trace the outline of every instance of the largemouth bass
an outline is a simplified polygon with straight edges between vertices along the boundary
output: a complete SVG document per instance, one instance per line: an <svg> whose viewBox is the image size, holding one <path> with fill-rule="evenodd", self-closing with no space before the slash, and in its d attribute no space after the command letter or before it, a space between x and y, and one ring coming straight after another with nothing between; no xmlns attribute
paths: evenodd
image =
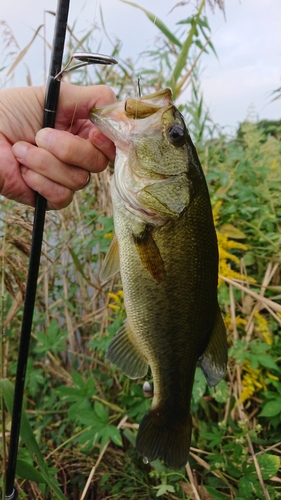
<svg viewBox="0 0 281 500"><path fill-rule="evenodd" d="M115 170L111 188L114 216L115 236L104 262L101 274L101 279L107 279L120 270L123 287L127 319L109 345L106 357L129 377L134 378L144 377L150 364L154 383L154 395L151 407L140 423L136 444L138 453L143 456L146 462L161 458L169 468L179 469L187 463L190 445L192 424L190 412L190 403L196 366L198 362L210 386L216 385L225 373L227 362L227 345L225 329L217 301L218 259L217 242L208 190L200 162L182 116L173 103L170 88L136 100L129 97L126 101L91 111L90 118L116 146Z"/></svg>

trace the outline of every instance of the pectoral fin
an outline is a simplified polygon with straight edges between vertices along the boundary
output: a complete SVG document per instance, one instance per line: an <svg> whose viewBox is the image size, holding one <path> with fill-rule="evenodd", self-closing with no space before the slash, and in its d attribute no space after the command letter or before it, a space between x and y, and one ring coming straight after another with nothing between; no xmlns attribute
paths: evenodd
<svg viewBox="0 0 281 500"><path fill-rule="evenodd" d="M102 280L106 280L110 278L116 274L120 269L119 250L118 243L116 236L114 236L102 266L100 273L100 279Z"/></svg>
<svg viewBox="0 0 281 500"><path fill-rule="evenodd" d="M130 328L126 321L118 331L113 339L110 343L106 353L106 359L119 368L124 374L133 379L144 377L146 374L148 369L148 365L147 361L140 351L136 344Z"/></svg>
<svg viewBox="0 0 281 500"><path fill-rule="evenodd" d="M158 247L152 236L151 232L148 227L147 227L144 233L140 236L134 236L134 242L143 266L144 266L153 278L157 281L161 281L165 275L165 266Z"/></svg>
<svg viewBox="0 0 281 500"><path fill-rule="evenodd" d="M201 367L209 386L216 386L226 372L228 355L227 353L228 349L225 327L218 304L217 304L217 310L213 330L208 345L199 361Z"/></svg>

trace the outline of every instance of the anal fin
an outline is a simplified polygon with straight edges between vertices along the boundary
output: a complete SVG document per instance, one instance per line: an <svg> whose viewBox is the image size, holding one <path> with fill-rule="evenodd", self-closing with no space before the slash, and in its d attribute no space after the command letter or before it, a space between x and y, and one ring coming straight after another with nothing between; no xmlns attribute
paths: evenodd
<svg viewBox="0 0 281 500"><path fill-rule="evenodd" d="M106 359L120 369L124 374L133 379L144 377L148 370L148 365L147 361L140 351L136 344L130 328L126 321L118 331L113 339L110 343L106 353Z"/></svg>
<svg viewBox="0 0 281 500"><path fill-rule="evenodd" d="M203 354L199 359L199 363L207 381L209 386L213 386L217 385L224 375L227 369L228 351L228 347L225 327L218 304L217 304L217 308L214 325L209 342Z"/></svg>

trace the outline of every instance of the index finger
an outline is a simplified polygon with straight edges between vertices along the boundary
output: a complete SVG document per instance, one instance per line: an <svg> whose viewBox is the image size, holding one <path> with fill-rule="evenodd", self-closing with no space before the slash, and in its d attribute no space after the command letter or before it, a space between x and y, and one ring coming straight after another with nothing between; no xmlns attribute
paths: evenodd
<svg viewBox="0 0 281 500"><path fill-rule="evenodd" d="M61 121L66 120L74 116L75 120L83 118L87 120L90 110L95 107L105 106L116 102L116 97L111 88L105 85L98 85L86 87L78 86L62 82L59 99L57 117L57 124L59 125Z"/></svg>

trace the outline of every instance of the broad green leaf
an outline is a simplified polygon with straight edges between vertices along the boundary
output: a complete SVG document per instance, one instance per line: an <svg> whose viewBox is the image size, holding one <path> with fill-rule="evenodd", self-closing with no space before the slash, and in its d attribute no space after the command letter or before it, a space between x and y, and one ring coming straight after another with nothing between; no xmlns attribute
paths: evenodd
<svg viewBox="0 0 281 500"><path fill-rule="evenodd" d="M122 2L132 6L139 9L143 11L149 19L168 39L168 40L181 48L182 44L159 18L153 14L137 4L134 3L126 0L121 0Z"/></svg>
<svg viewBox="0 0 281 500"><path fill-rule="evenodd" d="M95 430L99 430L104 424L104 422L100 420L100 419L93 410L86 410L81 413L82 414L77 414L76 417L83 425L88 426L93 426Z"/></svg>
<svg viewBox="0 0 281 500"><path fill-rule="evenodd" d="M269 401L264 405L260 414L258 415L261 417L273 417L281 413L281 400L280 399L276 400Z"/></svg>
<svg viewBox="0 0 281 500"><path fill-rule="evenodd" d="M245 498L248 499L256 498L256 496L253 497L253 496L259 488L259 484L257 479L254 474L251 474L251 479L248 477L244 477L240 478L238 483L239 491L240 495Z"/></svg>
<svg viewBox="0 0 281 500"><path fill-rule="evenodd" d="M279 456L270 454L265 454L257 457L259 465L261 470L262 476L264 480L270 479L277 474L281 464L281 460Z"/></svg>
<svg viewBox="0 0 281 500"><path fill-rule="evenodd" d="M21 438L27 447L29 451L32 458L37 461L38 465L43 476L46 482L60 500L67 500L61 491L58 483L55 479L50 477L48 473L48 469L40 450L31 428L29 421L24 411L22 411L20 433ZM12 415L13 402L14 394L14 388L11 382L5 378L0 381L0 390L4 398L8 411Z"/></svg>
<svg viewBox="0 0 281 500"><path fill-rule="evenodd" d="M212 388L212 392L216 401L220 403L224 403L228 400L229 396L229 388L225 380L223 378L213 390Z"/></svg>
<svg viewBox="0 0 281 500"><path fill-rule="evenodd" d="M195 376L194 381L192 393L192 397L195 404L199 401L204 394L206 389L207 383L205 377L202 372L200 368L196 368Z"/></svg>
<svg viewBox="0 0 281 500"><path fill-rule="evenodd" d="M24 460L23 460L19 458L17 461L16 472L17 474L20 478L36 482L36 483L40 484L46 483L46 481L43 475L32 465Z"/></svg>
<svg viewBox="0 0 281 500"><path fill-rule="evenodd" d="M274 370L279 371L279 367L278 366L275 362L270 354L260 354L256 356L259 362L263 367Z"/></svg>
<svg viewBox="0 0 281 500"><path fill-rule="evenodd" d="M270 345L264 342L256 341L252 341L254 342L251 342L250 346L252 353L257 354L262 354L266 351L268 351L271 347Z"/></svg>

